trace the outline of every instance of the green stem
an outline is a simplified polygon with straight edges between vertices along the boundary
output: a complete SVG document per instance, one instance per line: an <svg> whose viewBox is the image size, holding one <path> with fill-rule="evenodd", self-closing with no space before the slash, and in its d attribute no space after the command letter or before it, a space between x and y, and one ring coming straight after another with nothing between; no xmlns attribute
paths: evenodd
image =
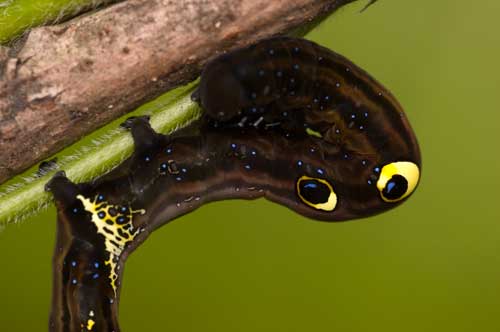
<svg viewBox="0 0 500 332"><path fill-rule="evenodd" d="M133 149L133 142L129 133L119 128L119 124L129 117L146 114L151 115L151 125L157 132L168 133L185 126L198 118L200 114L200 110L196 104L192 102L190 96L196 84L196 82L165 94L121 118L114 121L103 129L99 130L83 140L57 154L58 168L64 170L69 178L76 182L84 182L103 174L113 168L130 155ZM0 187L0 227L23 219L37 212L50 202L51 196L44 191L44 185L51 177L54 171L39 177L33 176L37 168L30 170L8 182Z"/></svg>
<svg viewBox="0 0 500 332"><path fill-rule="evenodd" d="M58 22L104 4L112 2L112 0L48 0L44 1L34 0L0 0L0 44L5 44L21 34L26 30L33 27Z"/></svg>

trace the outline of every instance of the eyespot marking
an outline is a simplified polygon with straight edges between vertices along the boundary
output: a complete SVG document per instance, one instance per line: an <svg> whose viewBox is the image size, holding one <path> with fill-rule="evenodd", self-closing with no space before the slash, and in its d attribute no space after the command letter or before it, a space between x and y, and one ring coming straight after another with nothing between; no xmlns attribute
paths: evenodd
<svg viewBox="0 0 500 332"><path fill-rule="evenodd" d="M409 196L414 190L418 183L420 174L418 166L412 162L402 161L398 162L393 162L382 167L377 183L377 187L383 200L387 202L397 202ZM374 169L377 174L378 167Z"/></svg>
<svg viewBox="0 0 500 332"><path fill-rule="evenodd" d="M297 194L303 203L318 210L333 211L337 204L337 196L333 189L332 185L327 180L305 176L301 176L297 181L296 186Z"/></svg>

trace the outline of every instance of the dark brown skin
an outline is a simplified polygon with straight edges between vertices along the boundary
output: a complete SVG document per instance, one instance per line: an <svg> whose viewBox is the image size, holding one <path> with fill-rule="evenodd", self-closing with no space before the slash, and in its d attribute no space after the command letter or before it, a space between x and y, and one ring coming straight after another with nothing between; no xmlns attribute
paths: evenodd
<svg viewBox="0 0 500 332"><path fill-rule="evenodd" d="M420 156L417 142L400 106L390 93L366 73L341 56L306 40L278 37L217 58L207 66L202 75L199 89L193 96L207 113L194 127L171 136L158 135L150 127L147 118L134 118L124 123L134 136L135 148L133 156L110 173L90 183L74 184L60 172L46 186L54 195L58 211L58 232L54 263L54 287L50 331L119 331L117 312L121 275L126 257L142 243L153 230L207 202L225 199L265 197L312 219L328 221L341 221L373 215L396 206L412 193L419 180Z"/></svg>

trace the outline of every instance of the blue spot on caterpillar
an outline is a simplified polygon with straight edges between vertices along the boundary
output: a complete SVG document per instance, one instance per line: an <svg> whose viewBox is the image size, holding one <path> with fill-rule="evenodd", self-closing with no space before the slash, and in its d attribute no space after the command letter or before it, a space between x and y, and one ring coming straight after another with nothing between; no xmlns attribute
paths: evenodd
<svg viewBox="0 0 500 332"><path fill-rule="evenodd" d="M310 41L278 36L221 56L209 62L202 73L199 89L192 95L205 111L195 134L188 129L171 136L160 135L152 130L146 117L131 118L122 125L132 133L135 146L133 155L113 171L91 182L74 184L61 172L57 173L45 187L53 194L58 212L57 246L54 256L54 279L53 302L50 331L118 331L117 307L122 268L126 257L156 228L210 201L237 198L252 199L263 197L287 207L309 218L327 221L338 221L370 216L394 207L411 195L419 182L421 161L417 141L400 105L387 90L364 71L345 58Z"/></svg>

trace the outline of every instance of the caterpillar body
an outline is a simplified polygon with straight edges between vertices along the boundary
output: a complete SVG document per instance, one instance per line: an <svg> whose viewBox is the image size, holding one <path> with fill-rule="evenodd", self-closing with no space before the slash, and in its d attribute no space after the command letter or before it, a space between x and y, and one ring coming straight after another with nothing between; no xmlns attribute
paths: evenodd
<svg viewBox="0 0 500 332"><path fill-rule="evenodd" d="M199 89L192 95L206 113L193 127L170 136L159 135L149 125L147 117L131 118L123 125L131 131L135 146L133 155L113 171L91 182L74 184L61 172L57 173L45 187L53 193L58 212L58 229L54 263L53 305L50 321L50 331L119 331L117 315L121 275L126 257L145 240L154 229L210 201L239 198L252 199L263 197L287 207L309 218L326 221L340 221L370 216L392 208L408 198L417 186L420 176L421 161L417 141L400 105L387 90L364 71L342 56L307 40L287 37L276 37L221 56L208 63L202 74Z"/></svg>

